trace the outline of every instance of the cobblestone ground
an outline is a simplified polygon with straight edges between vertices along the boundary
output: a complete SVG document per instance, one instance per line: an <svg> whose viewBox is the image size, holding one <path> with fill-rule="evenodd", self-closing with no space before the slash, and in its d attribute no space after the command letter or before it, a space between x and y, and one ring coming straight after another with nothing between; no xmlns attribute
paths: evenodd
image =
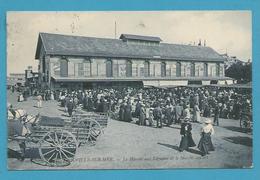
<svg viewBox="0 0 260 180"><path fill-rule="evenodd" d="M104 129L104 133L95 146L88 147L86 146L79 147L74 161L68 166L61 169L141 169L164 168L248 168L252 167L252 135L245 132L239 127L239 121L227 119L220 119L220 126L215 128L215 135L211 138L216 150L203 158L196 147L190 149L189 151L179 152L178 147L180 141L180 137L179 133L180 129L180 125L174 125L170 127L166 127L159 129L151 127L139 126L133 123L127 123L109 119L108 126ZM8 92L8 101L12 103L17 108L25 108L29 114L37 114L39 111L41 115L52 117L68 118L63 110L56 101L51 101L43 102L43 108L37 108L35 98L29 98L28 101L17 103L17 94ZM14 158L8 158L8 169L55 169L52 167L42 166L34 163L27 159L21 161ZM195 142L199 143L201 124L193 123L193 137ZM9 142L8 146L14 149L18 147L15 142Z"/></svg>

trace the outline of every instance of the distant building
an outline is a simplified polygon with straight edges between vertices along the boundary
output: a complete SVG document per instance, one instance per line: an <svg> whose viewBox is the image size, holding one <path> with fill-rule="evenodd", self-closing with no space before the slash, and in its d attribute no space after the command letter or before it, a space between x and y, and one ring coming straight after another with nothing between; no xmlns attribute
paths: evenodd
<svg viewBox="0 0 260 180"><path fill-rule="evenodd" d="M10 86L23 86L25 82L25 74L23 73L10 73L8 77L7 75L7 85Z"/></svg>
<svg viewBox="0 0 260 180"><path fill-rule="evenodd" d="M122 34L119 39L112 39L89 37L64 35L44 33L40 33L38 39L36 54L35 59L39 60L39 82L43 87L58 88L87 88L95 86L114 85L124 85L128 86L133 85L171 86L177 85L223 83L231 78L225 77L224 70L224 63L225 59L210 47L162 43L160 37L142 36L136 35Z"/></svg>
<svg viewBox="0 0 260 180"><path fill-rule="evenodd" d="M29 66L28 67L25 71L25 85L32 88L37 88L39 86L38 81L39 83L38 76L38 72L33 72L32 68L33 67Z"/></svg>

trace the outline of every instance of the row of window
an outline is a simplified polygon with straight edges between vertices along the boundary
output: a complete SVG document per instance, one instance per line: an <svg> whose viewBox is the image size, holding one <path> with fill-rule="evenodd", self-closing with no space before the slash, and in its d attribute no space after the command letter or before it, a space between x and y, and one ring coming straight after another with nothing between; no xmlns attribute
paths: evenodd
<svg viewBox="0 0 260 180"><path fill-rule="evenodd" d="M195 67L195 63L190 63L189 69L187 71L186 66L182 67L183 65L179 62L176 63L176 69L172 70L171 68L167 68L166 62L160 62L160 74L156 73L155 65L151 65L149 61L146 61L142 64L137 65L132 63L130 60L126 61L126 64L114 64L112 60L107 60L104 66L99 66L99 64L95 64L95 69L91 70L93 65L90 60L83 63L74 63L74 75L81 77L100 76L105 75L103 76L110 77L116 76L119 77L123 76L130 77L146 77L159 76L163 77L170 76L174 76L178 77L185 76L188 71L188 75L193 77L199 75L200 71L199 67ZM55 75L59 75L63 77L68 77L68 60L61 60L60 63L53 67ZM218 76L222 75L223 71L218 62L214 69L214 75ZM209 76L208 69L208 64L204 63L202 71L203 71L203 76ZM210 69L212 75L212 69ZM100 70L102 72L99 74Z"/></svg>
<svg viewBox="0 0 260 180"><path fill-rule="evenodd" d="M139 41L141 40L137 41L139 40L127 40L127 42L128 44L139 45L154 46L159 46L159 42L144 41Z"/></svg>

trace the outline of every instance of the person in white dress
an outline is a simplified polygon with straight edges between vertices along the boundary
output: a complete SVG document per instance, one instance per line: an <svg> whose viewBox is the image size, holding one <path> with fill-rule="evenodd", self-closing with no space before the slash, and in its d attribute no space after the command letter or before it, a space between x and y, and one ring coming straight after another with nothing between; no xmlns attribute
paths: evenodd
<svg viewBox="0 0 260 180"><path fill-rule="evenodd" d="M213 128L211 119L207 118L205 121L205 125L202 127L201 132L201 138L198 145L198 149L201 151L201 155L204 156L210 153L208 152L210 151L214 151L214 147L212 143L211 136L215 134L214 128Z"/></svg>
<svg viewBox="0 0 260 180"><path fill-rule="evenodd" d="M37 97L37 107L40 108L42 107L42 97L40 93Z"/></svg>
<svg viewBox="0 0 260 180"><path fill-rule="evenodd" d="M200 113L201 113L197 102L194 106L193 111L193 122L201 122L201 120Z"/></svg>

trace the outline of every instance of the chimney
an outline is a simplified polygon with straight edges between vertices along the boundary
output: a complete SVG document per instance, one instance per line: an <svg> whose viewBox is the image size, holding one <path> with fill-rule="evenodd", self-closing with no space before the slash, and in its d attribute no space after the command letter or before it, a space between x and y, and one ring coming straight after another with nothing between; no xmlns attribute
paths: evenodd
<svg viewBox="0 0 260 180"><path fill-rule="evenodd" d="M114 37L116 40L117 36L117 24L115 20L115 37Z"/></svg>

